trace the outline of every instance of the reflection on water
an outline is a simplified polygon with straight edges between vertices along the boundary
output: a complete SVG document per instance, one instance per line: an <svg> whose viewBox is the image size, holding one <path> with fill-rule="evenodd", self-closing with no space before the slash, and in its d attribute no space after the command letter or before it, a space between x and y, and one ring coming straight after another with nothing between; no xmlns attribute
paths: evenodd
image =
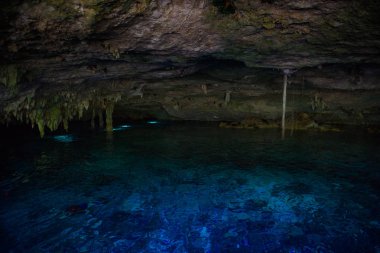
<svg viewBox="0 0 380 253"><path fill-rule="evenodd" d="M27 141L23 145L11 146L1 155L6 175L0 178L0 241L3 251L16 252L380 252L380 168L380 151L374 136L356 136L350 133L326 133L298 132L284 141L279 140L280 133L276 131L252 131L224 129L202 126L158 125L150 127L137 126L107 134L103 132L84 134L77 133L75 142L65 141L67 137Z"/></svg>
<svg viewBox="0 0 380 253"><path fill-rule="evenodd" d="M126 129L131 127L131 125L125 125L127 124L119 126L118 126L114 128L113 127L113 131L119 131L126 130Z"/></svg>
<svg viewBox="0 0 380 253"><path fill-rule="evenodd" d="M75 137L74 136L70 134L65 134L67 135L59 135L53 136L53 139L59 142L63 142L66 143L75 141Z"/></svg>

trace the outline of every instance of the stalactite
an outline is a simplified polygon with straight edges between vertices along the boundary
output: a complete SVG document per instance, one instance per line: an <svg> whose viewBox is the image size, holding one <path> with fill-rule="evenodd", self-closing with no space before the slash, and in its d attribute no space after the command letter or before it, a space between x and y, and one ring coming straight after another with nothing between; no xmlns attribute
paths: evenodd
<svg viewBox="0 0 380 253"><path fill-rule="evenodd" d="M79 105L78 108L78 117L80 120L83 116L83 111L84 107L81 105Z"/></svg>
<svg viewBox="0 0 380 253"><path fill-rule="evenodd" d="M95 129L95 115L96 117L95 113L95 109L92 110L91 123L91 129Z"/></svg>
<svg viewBox="0 0 380 253"><path fill-rule="evenodd" d="M226 107L229 103L231 99L231 91L226 91L225 96L224 104Z"/></svg>
<svg viewBox="0 0 380 253"><path fill-rule="evenodd" d="M103 110L106 110L106 122L108 131L112 131L112 116L114 104L121 99L121 95L118 93L100 93L100 91L88 93L84 96L74 93L66 92L53 96L46 96L34 97L34 93L21 96L16 98L3 109L4 117L0 119L4 123L14 120L33 125L37 124L41 137L45 136L45 126L51 131L57 130L62 122L64 130L68 131L69 121L77 117L80 119L91 106L92 112L91 117L91 126L95 128L95 119L96 113L98 110L99 124L100 128L104 126Z"/></svg>
<svg viewBox="0 0 380 253"><path fill-rule="evenodd" d="M327 107L326 103L324 102L322 97L321 97L317 94L316 94L315 93L314 98L311 99L311 107L313 111L318 111L323 112Z"/></svg>
<svg viewBox="0 0 380 253"><path fill-rule="evenodd" d="M18 82L20 78L18 69L16 65L6 65L4 66L0 66L0 83L3 83L7 88L14 89L17 85Z"/></svg>
<svg viewBox="0 0 380 253"><path fill-rule="evenodd" d="M143 88L144 88L146 84L144 83L142 83L138 88L129 92L128 97L129 98L133 97L140 96L140 98L143 98ZM118 100L116 97L116 101Z"/></svg>
<svg viewBox="0 0 380 253"><path fill-rule="evenodd" d="M282 138L283 140L285 136L285 132L286 110L286 106L287 92L288 76L289 76L298 70L284 69L283 72L283 94L282 113L282 117L281 126L282 134Z"/></svg>
<svg viewBox="0 0 380 253"><path fill-rule="evenodd" d="M110 132L113 130L112 113L113 115L114 104L112 102L108 102L106 106L106 131Z"/></svg>
<svg viewBox="0 0 380 253"><path fill-rule="evenodd" d="M66 132L68 132L69 126L70 114L68 106L66 103L64 103L62 111L63 111L62 114L63 115L62 118L63 127Z"/></svg>
<svg viewBox="0 0 380 253"><path fill-rule="evenodd" d="M103 128L104 126L103 112L104 111L100 110L98 112L98 120L99 128Z"/></svg>
<svg viewBox="0 0 380 253"><path fill-rule="evenodd" d="M204 95L207 95L208 93L207 85L206 84L202 84L201 87L201 89Z"/></svg>
<svg viewBox="0 0 380 253"><path fill-rule="evenodd" d="M284 70L283 73L283 95L282 112L282 119L281 124L282 134L282 138L286 137L285 136L285 129L286 111L286 104L287 92L288 74L288 70Z"/></svg>
<svg viewBox="0 0 380 253"><path fill-rule="evenodd" d="M63 119L63 126L65 131L68 132L69 126L69 122L67 118Z"/></svg>
<svg viewBox="0 0 380 253"><path fill-rule="evenodd" d="M45 124L43 119L41 118L43 117L39 117L36 121L40 135L41 138L43 138L45 134Z"/></svg>
<svg viewBox="0 0 380 253"><path fill-rule="evenodd" d="M62 119L61 112L60 108L57 106L53 106L53 107L47 110L45 114L46 125L50 130L51 131L58 129Z"/></svg>

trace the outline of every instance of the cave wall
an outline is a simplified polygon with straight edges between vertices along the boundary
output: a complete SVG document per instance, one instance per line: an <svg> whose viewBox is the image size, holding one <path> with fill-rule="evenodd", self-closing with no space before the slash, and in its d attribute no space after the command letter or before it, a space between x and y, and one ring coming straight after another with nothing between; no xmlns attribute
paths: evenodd
<svg viewBox="0 0 380 253"><path fill-rule="evenodd" d="M367 126L379 125L380 36L379 5L374 1L351 0L347 1L300 1L226 0L220 1L158 0L37 0L29 1L1 1L0 50L0 119L3 124L16 121L37 125L42 136L46 127L52 131L61 126L67 129L69 121L80 119L91 121L93 126L100 119L99 125L105 125L112 130L112 119L133 119L152 118L181 120L238 121L251 117L277 121L281 115L282 70L289 69L297 71L289 77L288 114L295 118L303 112L319 124L339 124Z"/></svg>
<svg viewBox="0 0 380 253"><path fill-rule="evenodd" d="M150 118L148 117L175 119L213 121L237 121L251 117L274 120L280 120L282 111L282 71L276 70L266 70L236 66L229 64L223 67L218 66L185 78L169 79L164 82L151 82L144 87L144 97L131 97L125 96L116 106L115 110L118 115L132 115L137 118ZM378 80L380 73L377 67L365 66L366 71L357 73L357 66L345 66L333 65L320 68L300 70L289 77L288 100L287 110L289 114L307 113L322 124L376 125L380 123L379 113L379 89ZM230 100L226 101L226 93L230 93Z"/></svg>

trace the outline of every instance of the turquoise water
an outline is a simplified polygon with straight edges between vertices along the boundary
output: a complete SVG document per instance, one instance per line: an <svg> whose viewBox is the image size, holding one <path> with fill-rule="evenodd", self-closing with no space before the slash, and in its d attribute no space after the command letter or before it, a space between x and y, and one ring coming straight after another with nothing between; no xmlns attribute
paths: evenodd
<svg viewBox="0 0 380 253"><path fill-rule="evenodd" d="M349 132L337 133L298 132L281 142L279 131L220 129L214 126L185 124L135 124L128 123L115 128L113 134L102 132L73 131L70 135L52 135L40 141L36 136L18 137L1 142L0 207L0 252L233 252L380 252L380 149L378 145L379 136Z"/></svg>

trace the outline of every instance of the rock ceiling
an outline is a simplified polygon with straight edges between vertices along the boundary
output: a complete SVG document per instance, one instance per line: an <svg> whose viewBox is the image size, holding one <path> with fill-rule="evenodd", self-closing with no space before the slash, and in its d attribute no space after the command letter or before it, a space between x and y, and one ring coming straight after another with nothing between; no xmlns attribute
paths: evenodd
<svg viewBox="0 0 380 253"><path fill-rule="evenodd" d="M231 0L217 1L163 0L159 1L147 0L36 0L34 1L2 1L1 51L3 64L16 64L25 71L32 72L31 76L43 82L73 82L78 83L90 79L136 78L151 79L186 75L197 71L208 58L237 60L254 67L277 68L299 68L329 63L347 63L380 62L380 20L378 16L380 8L376 1L333 1L329 0L309 1L305 0L293 1L263 1Z"/></svg>
<svg viewBox="0 0 380 253"><path fill-rule="evenodd" d="M175 94L175 87L184 87L189 84L222 79L230 85L235 82L246 84L258 83L267 89L276 78L271 72L286 69L296 69L311 83L320 88L345 89L374 88L378 87L380 55L380 7L376 0L333 1L329 0L195 0L29 0L6 0L0 2L0 54L0 105L7 120L11 116L20 120L26 119L43 127L47 125L53 131L61 121L65 124L77 114L81 115L83 110L94 107L112 112L114 103L120 100L118 91L128 98L142 96L142 89L150 82L149 88L159 87ZM180 106L173 102L170 109L166 104L166 97L157 102L169 112ZM99 89L105 86L113 95ZM231 88L222 86L221 92ZM198 75L196 82L193 75ZM280 77L281 73L274 73Z"/></svg>

